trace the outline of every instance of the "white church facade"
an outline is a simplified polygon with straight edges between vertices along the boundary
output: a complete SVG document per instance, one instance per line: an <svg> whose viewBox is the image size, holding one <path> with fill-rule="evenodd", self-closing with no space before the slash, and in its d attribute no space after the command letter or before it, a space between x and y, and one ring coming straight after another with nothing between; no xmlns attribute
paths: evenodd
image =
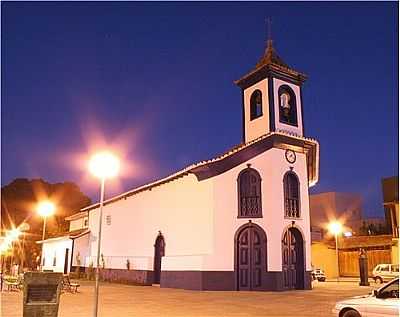
<svg viewBox="0 0 400 317"><path fill-rule="evenodd" d="M255 69L235 82L242 89L243 117L243 142L219 157L189 166L175 174L111 198L104 203L101 248L102 277L106 280L128 283L158 284L162 287L168 287L196 290L282 290L311 288L311 248L309 202L309 188L318 182L319 143L303 136L302 85L307 77L287 66L278 56L269 40L266 50ZM83 267L96 264L99 204L85 208L70 218L71 230L82 230L71 239L67 271L76 266L78 257Z"/></svg>

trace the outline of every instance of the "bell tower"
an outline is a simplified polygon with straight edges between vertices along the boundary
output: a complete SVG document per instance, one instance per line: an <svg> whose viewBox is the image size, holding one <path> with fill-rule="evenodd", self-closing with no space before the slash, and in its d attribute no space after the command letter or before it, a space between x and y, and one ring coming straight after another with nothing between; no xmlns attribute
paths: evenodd
<svg viewBox="0 0 400 317"><path fill-rule="evenodd" d="M302 85L305 81L307 76L289 67L278 55L273 45L273 41L268 39L264 54L256 65L254 69L235 82L242 90L243 106L242 116L243 128L243 141L246 143L274 131L279 131L302 136L304 132L302 110Z"/></svg>

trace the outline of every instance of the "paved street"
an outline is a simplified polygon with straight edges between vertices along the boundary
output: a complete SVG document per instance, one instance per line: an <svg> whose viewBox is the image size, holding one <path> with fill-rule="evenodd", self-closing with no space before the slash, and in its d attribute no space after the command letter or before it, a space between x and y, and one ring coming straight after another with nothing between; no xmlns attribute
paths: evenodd
<svg viewBox="0 0 400 317"><path fill-rule="evenodd" d="M100 310L100 316L104 317L147 316L198 316L207 317L216 316L220 317L227 316L272 316L281 317L288 316L305 317L328 316L335 302L340 299L370 292L373 287L359 287L355 282L327 282L315 284L313 291L269 292L201 292L161 288L153 286L144 287L105 283L101 285ZM87 317L92 315L93 303L93 285L83 281L78 294L62 293L61 298L59 317ZM1 302L2 317L22 317L22 292L3 292Z"/></svg>

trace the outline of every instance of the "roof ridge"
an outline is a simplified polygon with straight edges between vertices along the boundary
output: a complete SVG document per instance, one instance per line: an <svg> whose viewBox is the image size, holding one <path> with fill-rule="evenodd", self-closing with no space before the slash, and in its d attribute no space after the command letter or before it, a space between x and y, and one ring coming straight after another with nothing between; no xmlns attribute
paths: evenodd
<svg viewBox="0 0 400 317"><path fill-rule="evenodd" d="M213 158L207 160L203 160L192 164L167 176L146 184L144 184L135 188L110 198L104 201L104 204L109 203L112 201L121 199L127 196L129 196L147 189L149 189L161 184L169 182L179 177L186 176L190 171L194 169L213 162L219 161L229 156L246 148L251 145L256 143L264 139L273 135L284 135L303 140L320 144L315 139L303 137L295 134L284 131L279 130L272 132L266 133L255 139L245 143L241 143L233 147L222 154ZM87 211L98 207L100 203L96 203L91 205L84 208L80 209L80 213L81 212Z"/></svg>

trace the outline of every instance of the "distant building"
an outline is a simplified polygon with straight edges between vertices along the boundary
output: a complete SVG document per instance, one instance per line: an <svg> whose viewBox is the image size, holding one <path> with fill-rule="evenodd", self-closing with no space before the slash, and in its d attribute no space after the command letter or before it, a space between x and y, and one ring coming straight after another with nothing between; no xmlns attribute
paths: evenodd
<svg viewBox="0 0 400 317"><path fill-rule="evenodd" d="M310 195L310 215L312 238L313 241L319 241L325 236L328 223L334 220L338 220L342 222L346 229L354 233L358 232L363 220L362 213L362 198L360 194L351 193L329 192Z"/></svg>
<svg viewBox="0 0 400 317"><path fill-rule="evenodd" d="M395 177L383 178L382 180L383 202L385 213L386 220L390 229L391 234L393 239L392 254L392 263L399 263L399 230L400 232L399 223L399 196L399 191L398 176L393 176Z"/></svg>
<svg viewBox="0 0 400 317"><path fill-rule="evenodd" d="M44 241L38 241L39 244L43 244L42 266L44 270L49 270L66 274L70 272L72 267L80 266L84 267L86 263L85 261L88 254L89 235L88 222L88 212L80 212L64 219L70 222L69 227L69 231L57 237L49 238ZM74 247L80 251L73 254Z"/></svg>
<svg viewBox="0 0 400 317"><path fill-rule="evenodd" d="M364 249L367 253L368 261L368 271L371 276L372 271L376 265L383 263L390 263L392 256L391 248L392 244L392 237L389 235L376 235L374 236L365 236L339 237L338 241L339 259L339 275L345 277L359 277L359 266L358 261L360 248ZM327 278L337 278L337 264L335 246L335 240L324 240L312 243L312 264L314 268L319 268L324 270Z"/></svg>

